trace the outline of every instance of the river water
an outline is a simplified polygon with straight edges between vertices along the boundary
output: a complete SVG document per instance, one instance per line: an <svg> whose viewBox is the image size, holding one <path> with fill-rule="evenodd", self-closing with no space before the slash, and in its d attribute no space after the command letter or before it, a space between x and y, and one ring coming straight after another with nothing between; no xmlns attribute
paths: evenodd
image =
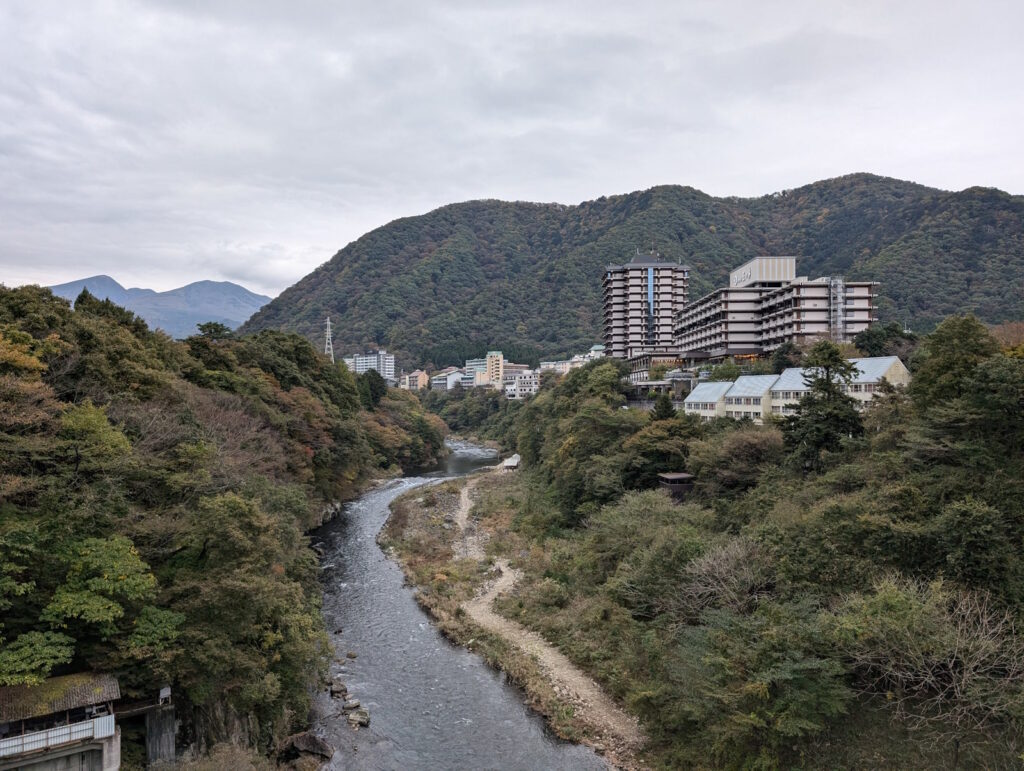
<svg viewBox="0 0 1024 771"><path fill-rule="evenodd" d="M558 740L547 729L543 719L525 707L523 693L474 654L445 640L416 603L399 566L384 555L375 538L388 517L390 501L409 489L496 463L495 453L465 444L455 444L443 468L419 476L405 477L369 492L345 507L343 513L315 533L323 548L324 615L339 658L332 665L332 674L340 674L350 694L370 711L371 726L353 731L340 711L340 702L320 693L314 730L337 749L327 768L413 771L445 769L531 771L546 769L607 769L607 765L588 748ZM343 658L349 650L357 654L355 660Z"/></svg>

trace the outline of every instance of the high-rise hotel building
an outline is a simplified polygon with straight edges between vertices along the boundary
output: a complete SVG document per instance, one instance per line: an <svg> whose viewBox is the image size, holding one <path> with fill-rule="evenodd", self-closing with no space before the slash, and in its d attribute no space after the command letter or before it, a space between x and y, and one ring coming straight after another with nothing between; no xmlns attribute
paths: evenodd
<svg viewBox="0 0 1024 771"><path fill-rule="evenodd" d="M656 255L642 255L638 253L628 264L606 266L603 286L605 355L624 359L643 352L672 349L673 345L674 323L676 316L686 305L688 290L689 269L685 266L665 261Z"/></svg>
<svg viewBox="0 0 1024 771"><path fill-rule="evenodd" d="M716 290L689 304L679 312L676 319L674 344L679 350L707 352L711 358L739 355L757 355L770 352L787 340L801 345L822 338L846 343L876 320L874 313L877 282L849 282L840 277L809 278L796 276L796 257L758 257L731 272L729 286Z"/></svg>

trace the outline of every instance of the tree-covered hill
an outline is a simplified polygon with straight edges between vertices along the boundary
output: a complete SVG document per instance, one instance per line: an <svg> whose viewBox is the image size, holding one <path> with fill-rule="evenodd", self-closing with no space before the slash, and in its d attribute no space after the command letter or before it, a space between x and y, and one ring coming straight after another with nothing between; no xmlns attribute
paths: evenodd
<svg viewBox="0 0 1024 771"><path fill-rule="evenodd" d="M626 261L638 249L656 248L666 259L690 264L692 298L722 284L731 268L760 253L797 255L800 275L838 274L881 282L880 317L926 331L949 313L971 311L990 323L1024 318L1024 197L982 188L948 192L887 178L858 173L759 198L715 198L689 187L667 186L570 205L475 201L450 205L420 216L400 219L364 235L259 311L242 330L285 329L319 341L325 316L332 316L336 350L347 353L369 347L385 347L397 353L401 365L447 365L497 346L517 358L532 359L584 350L601 337L601 277L604 264Z"/></svg>
<svg viewBox="0 0 1024 771"><path fill-rule="evenodd" d="M444 423L424 411L416 395L386 388L376 372L357 377L318 354L302 337L271 330L240 340L221 324L203 324L202 333L177 343L122 308L83 291L73 308L41 287L0 288L0 686L38 683L49 676L89 670L116 673L126 699L150 698L155 684L171 683L183 734L202 746L228 739L270 750L282 736L304 725L311 693L329 651L321 617L316 561L303 532L320 523L324 510L387 467L429 464L443 452ZM126 758L140 748L126 738Z"/></svg>

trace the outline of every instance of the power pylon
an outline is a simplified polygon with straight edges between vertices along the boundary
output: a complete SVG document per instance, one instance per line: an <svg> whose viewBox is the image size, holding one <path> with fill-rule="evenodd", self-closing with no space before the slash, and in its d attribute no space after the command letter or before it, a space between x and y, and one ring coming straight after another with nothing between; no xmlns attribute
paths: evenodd
<svg viewBox="0 0 1024 771"><path fill-rule="evenodd" d="M332 338L332 331L330 317L328 316L326 320L326 330L324 354L329 357L332 364L335 363L335 359Z"/></svg>

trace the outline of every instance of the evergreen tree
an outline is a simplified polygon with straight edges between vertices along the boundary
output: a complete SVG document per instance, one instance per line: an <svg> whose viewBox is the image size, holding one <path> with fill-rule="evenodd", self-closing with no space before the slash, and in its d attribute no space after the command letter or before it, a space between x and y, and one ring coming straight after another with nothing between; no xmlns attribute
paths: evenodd
<svg viewBox="0 0 1024 771"><path fill-rule="evenodd" d="M660 394L655 401L654 407L650 415L650 421L670 420L676 417L676 412L671 399L667 394Z"/></svg>
<svg viewBox="0 0 1024 771"><path fill-rule="evenodd" d="M862 435L863 426L853 399L845 393L844 388L856 375L855 365L843 358L839 348L829 341L820 341L805 356L805 383L811 391L797 405L795 414L786 418L783 428L785 446L794 461L805 470L821 469L825 453L838 451L844 438Z"/></svg>

